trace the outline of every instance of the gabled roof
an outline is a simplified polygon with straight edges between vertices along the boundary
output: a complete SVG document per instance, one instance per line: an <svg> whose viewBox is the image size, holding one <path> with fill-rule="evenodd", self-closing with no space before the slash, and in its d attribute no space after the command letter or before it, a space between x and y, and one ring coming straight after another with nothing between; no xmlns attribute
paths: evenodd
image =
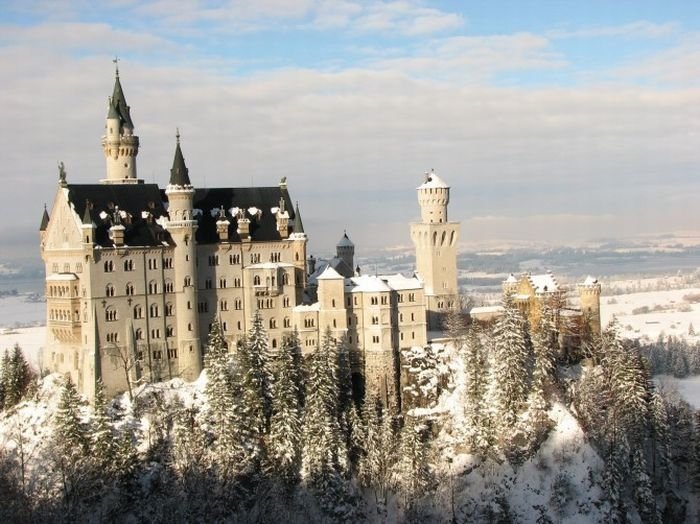
<svg viewBox="0 0 700 524"><path fill-rule="evenodd" d="M163 216L167 216L158 186L153 184L67 184L68 200L78 217L82 217L82 224L88 219L95 224L94 243L104 247L112 247L113 243L109 236L109 229L112 225L114 210L117 206L129 219L121 221L125 229L124 244L128 246L158 246L170 241L170 235L155 221ZM143 211L148 211L154 220L149 220L143 217Z"/></svg>
<svg viewBox="0 0 700 524"><path fill-rule="evenodd" d="M329 264L321 274L316 277L316 280L342 280L345 278L334 269Z"/></svg>

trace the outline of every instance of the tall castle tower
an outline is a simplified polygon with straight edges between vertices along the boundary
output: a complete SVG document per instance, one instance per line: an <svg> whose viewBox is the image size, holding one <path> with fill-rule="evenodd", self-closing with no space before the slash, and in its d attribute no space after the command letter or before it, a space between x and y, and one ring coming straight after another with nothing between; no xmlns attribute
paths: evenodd
<svg viewBox="0 0 700 524"><path fill-rule="evenodd" d="M130 107L127 105L120 81L117 67L113 93L109 100L105 129L105 134L102 138L102 146L106 161L106 178L100 182L107 184L114 184L143 183L137 179L136 170L136 159L139 147L139 137L133 134L134 125L130 115Z"/></svg>
<svg viewBox="0 0 700 524"><path fill-rule="evenodd" d="M583 318L587 321L591 333L597 335L601 333L600 299L601 291L601 285L598 280L590 276L588 276L583 283L577 285L580 297L580 305Z"/></svg>
<svg viewBox="0 0 700 524"><path fill-rule="evenodd" d="M421 222L411 224L411 237L416 249L416 267L418 276L424 281L428 330L438 330L442 328L442 320L446 311L457 306L459 290L457 280L457 243L459 235L459 223L448 221L447 208L449 201L449 186L432 171L426 174L425 182L417 188L418 200L421 210Z"/></svg>
<svg viewBox="0 0 700 524"><path fill-rule="evenodd" d="M174 243L175 299L178 340L178 353L181 376L187 380L195 380L201 372L202 366L199 324L199 316L197 312L197 289L196 246L195 235L198 225L194 218L193 199L196 191L191 184L180 145L179 131L176 136L176 149L169 183L165 191L169 203L168 212L170 218L166 223L166 228L170 233Z"/></svg>

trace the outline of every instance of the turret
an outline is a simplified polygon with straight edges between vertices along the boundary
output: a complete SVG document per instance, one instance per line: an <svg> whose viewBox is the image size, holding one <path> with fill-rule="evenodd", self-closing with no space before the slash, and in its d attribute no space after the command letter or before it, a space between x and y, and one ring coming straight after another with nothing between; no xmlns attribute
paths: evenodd
<svg viewBox="0 0 700 524"><path fill-rule="evenodd" d="M306 254L306 248L308 240L306 233L305 235L298 202L297 202L295 210L292 232L288 239L293 242L293 247L295 271L295 282L300 290L306 289L307 279ZM297 303L301 302L301 292L297 298Z"/></svg>
<svg viewBox="0 0 700 524"><path fill-rule="evenodd" d="M601 291L601 285L598 280L590 276L588 276L583 283L579 283L577 287L580 297L580 304L582 313L584 318L588 323L590 332L598 336L601 332L600 299Z"/></svg>
<svg viewBox="0 0 700 524"><path fill-rule="evenodd" d="M424 223L442 223L447 222L447 206L449 203L449 186L431 170L431 172L425 174L425 180L423 184L417 188L419 205L421 209L421 218Z"/></svg>
<svg viewBox="0 0 700 524"><path fill-rule="evenodd" d="M41 221L39 230L40 234L40 246L42 250L44 246L48 227L49 221L50 220L46 205L44 205L44 210Z"/></svg>
<svg viewBox="0 0 700 524"><path fill-rule="evenodd" d="M106 178L102 180L103 183L112 184L143 183L137 177L136 162L139 146L139 138L134 134L134 125L130 115L130 108L127 104L120 81L118 68L117 68L113 93L108 102L108 110L105 127L105 134L102 138L102 146L106 161Z"/></svg>
<svg viewBox="0 0 700 524"><path fill-rule="evenodd" d="M336 251L337 257L345 262L352 272L354 265L354 252L355 248L353 242L349 238L346 231L343 235L340 240L336 246Z"/></svg>
<svg viewBox="0 0 700 524"><path fill-rule="evenodd" d="M458 306L459 288L457 278L457 244L459 233L459 223L448 221L447 207L449 202L449 186L432 171L425 174L425 181L416 189L421 215L421 221L411 224L411 236L416 249L416 272L424 284L426 303L428 330L439 330L443 328L443 321L446 312Z"/></svg>
<svg viewBox="0 0 700 524"><path fill-rule="evenodd" d="M175 245L174 254L175 283L177 319L177 349L179 374L187 380L193 380L197 378L202 369L201 348L199 336L199 317L197 311L197 291L196 248L195 234L198 226L193 216L193 202L195 191L191 183L180 145L179 130L176 136L176 148L169 182L165 191L169 204L168 209L169 219L166 223L166 228L170 233Z"/></svg>

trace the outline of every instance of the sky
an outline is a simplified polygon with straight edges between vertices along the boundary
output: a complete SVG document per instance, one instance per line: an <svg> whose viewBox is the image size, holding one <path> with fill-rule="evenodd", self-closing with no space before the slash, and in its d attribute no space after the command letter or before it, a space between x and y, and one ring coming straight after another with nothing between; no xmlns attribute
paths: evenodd
<svg viewBox="0 0 700 524"><path fill-rule="evenodd" d="M346 229L360 254L379 247L410 246L408 223L419 218L415 189L431 168L452 186L449 219L461 221L464 244L511 240L563 243L700 229L700 1L499 1L259 0L253 1L151 0L100 2L76 0L3 0L0 10L0 109L4 192L0 190L0 240L5 256L38 254L38 228L44 203L51 207L58 183L57 162L64 161L69 183L94 183L105 176L105 163L100 143L114 78L114 56L139 139L138 176L148 182L167 183L178 129L193 185L200 187L274 185L285 175L293 199L299 201L312 254L327 255Z"/></svg>

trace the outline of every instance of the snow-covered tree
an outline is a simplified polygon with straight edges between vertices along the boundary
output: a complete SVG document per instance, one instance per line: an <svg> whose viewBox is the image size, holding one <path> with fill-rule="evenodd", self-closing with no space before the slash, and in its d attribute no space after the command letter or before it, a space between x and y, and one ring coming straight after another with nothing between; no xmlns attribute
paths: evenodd
<svg viewBox="0 0 700 524"><path fill-rule="evenodd" d="M429 466L426 433L426 428L415 421L414 417L408 416L400 433L400 442L398 452L398 459L395 465L394 469L399 491L402 497L405 510L409 510L416 500L425 494L432 482L432 478Z"/></svg>
<svg viewBox="0 0 700 524"><path fill-rule="evenodd" d="M311 354L308 363L306 402L303 424L302 472L305 481L317 495L324 510L332 512L347 493L348 486L344 478L344 472L347 466L347 451L338 420L337 354L334 348L335 344L328 332L324 337L321 345Z"/></svg>
<svg viewBox="0 0 700 524"><path fill-rule="evenodd" d="M493 435L490 429L489 413L485 405L485 400L488 384L488 362L486 352L481 340L482 332L477 324L472 324L467 334L461 354L464 364L466 385L465 390L465 403L464 407L465 421L465 435L472 451L483 454L492 445Z"/></svg>
<svg viewBox="0 0 700 524"><path fill-rule="evenodd" d="M272 378L271 359L268 338L260 312L255 311L251 328L246 339L238 348L236 362L241 378L244 422L260 436L267 434L271 412L272 397L271 392Z"/></svg>
<svg viewBox="0 0 700 524"><path fill-rule="evenodd" d="M94 404L94 414L91 425L90 434L91 454L99 469L106 473L115 471L118 467L117 454L118 448L110 419L107 412L107 402L105 396L104 386L101 380L96 385Z"/></svg>
<svg viewBox="0 0 700 524"><path fill-rule="evenodd" d="M205 360L205 368L207 372L207 380L205 388L205 393L207 400L207 408L206 413L215 440L212 451L213 461L220 475L224 478L230 478L237 473L246 456L242 434L244 426L240 396L241 388L233 371L230 358L219 322L214 322L209 335Z"/></svg>
<svg viewBox="0 0 700 524"><path fill-rule="evenodd" d="M529 338L527 332L526 321L514 303L510 295L506 295L503 302L504 312L495 325L493 336L492 373L492 385L494 396L494 405L503 439L510 429L514 427L518 414L524 407L530 385L530 372L531 350Z"/></svg>
<svg viewBox="0 0 700 524"><path fill-rule="evenodd" d="M286 337L276 361L275 381L272 386L272 414L270 424L270 432L268 438L268 455L271 470L281 479L288 483L294 483L298 480L301 464L301 417L299 401L299 390L302 385L298 382L299 372L296 365L297 361L294 352L298 349L294 340Z"/></svg>

